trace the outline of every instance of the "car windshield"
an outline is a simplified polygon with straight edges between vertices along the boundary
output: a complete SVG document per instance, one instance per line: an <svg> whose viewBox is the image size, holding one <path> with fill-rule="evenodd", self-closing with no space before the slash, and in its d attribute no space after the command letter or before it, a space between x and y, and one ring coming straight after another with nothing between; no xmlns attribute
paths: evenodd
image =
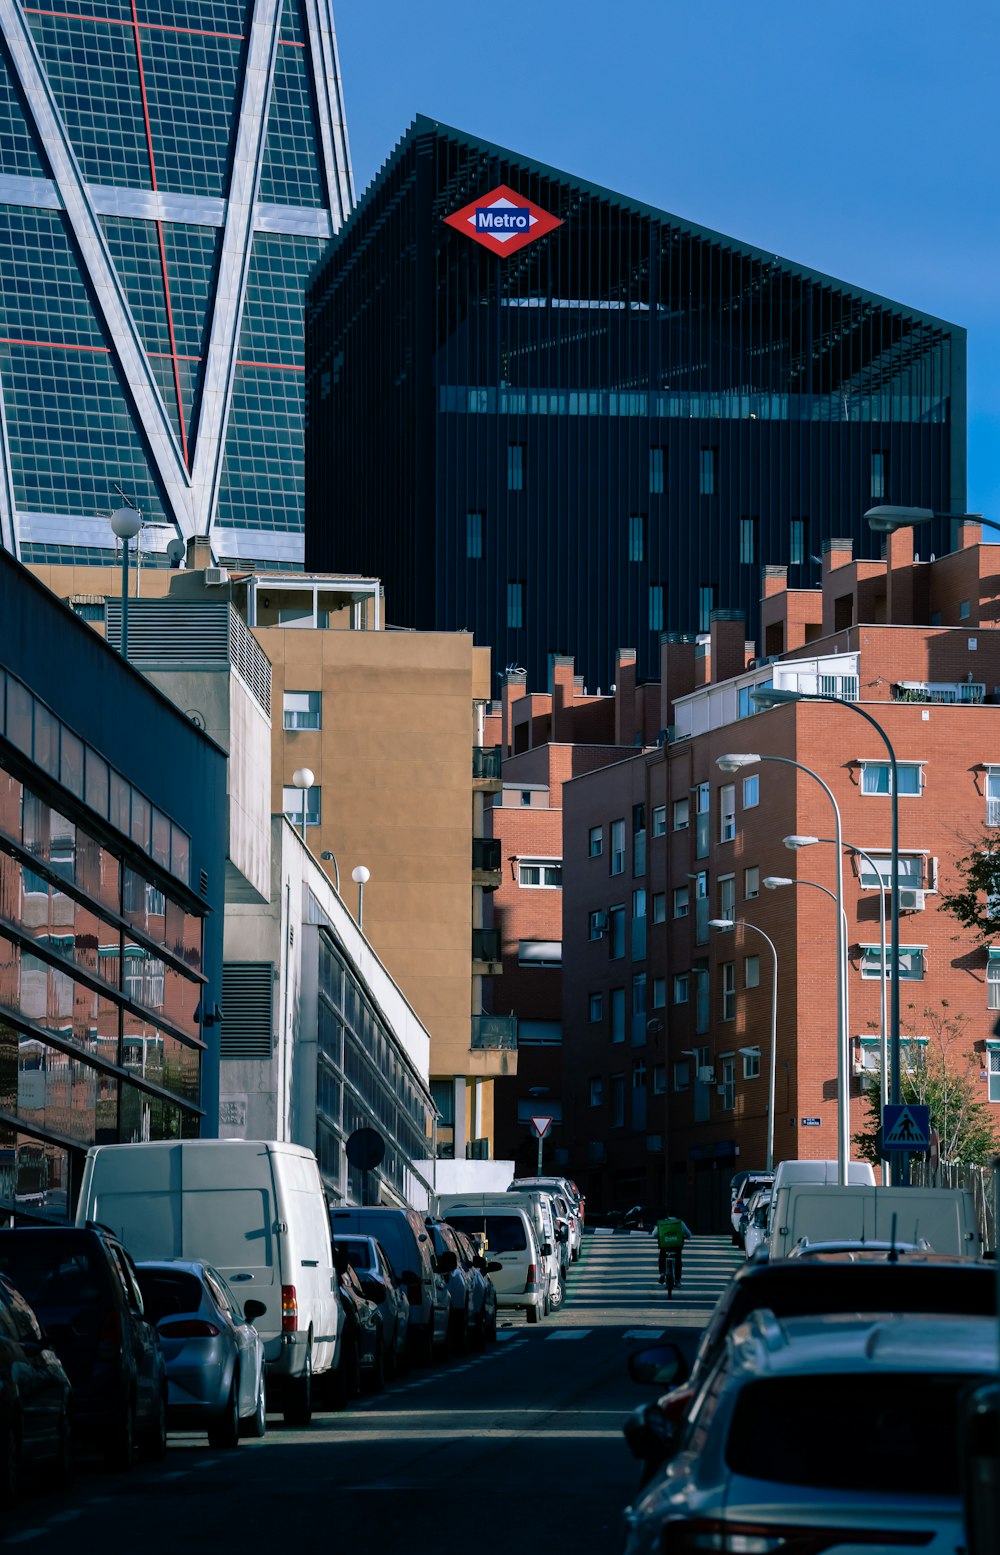
<svg viewBox="0 0 1000 1555"><path fill-rule="evenodd" d="M337 1249L343 1249L348 1262L355 1270L363 1271L372 1267L372 1260L368 1241L337 1237L336 1242Z"/></svg>
<svg viewBox="0 0 1000 1555"><path fill-rule="evenodd" d="M147 1315L153 1323L158 1323L162 1318L196 1312L202 1303L203 1289L199 1279L191 1272L179 1270L151 1270L139 1266L137 1273L144 1306Z"/></svg>
<svg viewBox="0 0 1000 1555"><path fill-rule="evenodd" d="M726 1462L732 1473L773 1483L839 1491L958 1496L961 1487L958 1448L958 1396L973 1380L967 1375L903 1374L881 1370L877 1372L767 1379L748 1383L739 1394L726 1442ZM807 1418L823 1422L823 1445L818 1449L815 1434L801 1427Z"/></svg>
<svg viewBox="0 0 1000 1555"><path fill-rule="evenodd" d="M21 1293L44 1325L70 1322L75 1314L109 1295L108 1279L88 1247L81 1242L71 1248L55 1236L32 1232L24 1236L8 1233L0 1237L0 1268Z"/></svg>
<svg viewBox="0 0 1000 1555"><path fill-rule="evenodd" d="M485 1238L483 1250L495 1253L521 1251L527 1247L527 1240L523 1221L516 1215L486 1215L457 1215L451 1217L451 1224L468 1234L479 1244Z"/></svg>

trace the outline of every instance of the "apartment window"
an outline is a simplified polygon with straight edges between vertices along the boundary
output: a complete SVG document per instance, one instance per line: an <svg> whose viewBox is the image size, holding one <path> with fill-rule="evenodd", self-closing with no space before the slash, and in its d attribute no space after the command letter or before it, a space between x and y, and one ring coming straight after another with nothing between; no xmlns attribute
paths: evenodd
<svg viewBox="0 0 1000 1555"><path fill-rule="evenodd" d="M589 1016L590 1023L597 1023L601 1021L603 1017L603 994L600 992L590 993L588 1002Z"/></svg>
<svg viewBox="0 0 1000 1555"><path fill-rule="evenodd" d="M625 992L624 988L611 989L610 1004L610 1037L612 1043L623 1043L625 1039Z"/></svg>
<svg viewBox="0 0 1000 1555"><path fill-rule="evenodd" d="M760 957L755 954L745 956L744 963L744 986L748 989L757 988L760 983Z"/></svg>
<svg viewBox="0 0 1000 1555"><path fill-rule="evenodd" d="M609 955L611 959L619 959L624 956L625 940L625 911L623 906L615 906L609 910Z"/></svg>
<svg viewBox="0 0 1000 1555"><path fill-rule="evenodd" d="M654 977L652 981L652 1008L657 1009L665 1007L666 1003L666 977Z"/></svg>
<svg viewBox="0 0 1000 1555"><path fill-rule="evenodd" d="M319 730L321 726L321 711L322 693L318 691L286 691L283 695L283 726L285 730Z"/></svg>
<svg viewBox="0 0 1000 1555"><path fill-rule="evenodd" d="M530 806L532 803L532 790L520 790L520 802L521 806Z"/></svg>
<svg viewBox="0 0 1000 1555"><path fill-rule="evenodd" d="M756 807L759 803L759 775L754 775L743 778L743 809Z"/></svg>
<svg viewBox="0 0 1000 1555"><path fill-rule="evenodd" d="M696 858L701 859L707 857L710 850L710 788L708 783L699 784L695 792L696 823L695 850Z"/></svg>
<svg viewBox="0 0 1000 1555"><path fill-rule="evenodd" d="M704 633L708 632L710 628L711 613L714 607L714 589L710 586L699 586L698 631Z"/></svg>
<svg viewBox="0 0 1000 1555"><path fill-rule="evenodd" d="M804 564L806 559L806 521L801 518L792 518L790 526L789 559L789 564L794 566Z"/></svg>
<svg viewBox="0 0 1000 1555"><path fill-rule="evenodd" d="M467 512L467 559L477 560L482 559L483 551L483 513L477 512Z"/></svg>
<svg viewBox="0 0 1000 1555"><path fill-rule="evenodd" d="M601 857L603 853L604 841L604 836L603 827L597 826L589 829L588 838L588 843L589 857L594 858Z"/></svg>
<svg viewBox="0 0 1000 1555"><path fill-rule="evenodd" d="M724 1056L721 1061L721 1074L722 1104L723 1110L733 1110L735 1106L735 1056Z"/></svg>
<svg viewBox="0 0 1000 1555"><path fill-rule="evenodd" d="M926 946L901 946L899 956L899 970L900 980L922 980L924 976ZM866 979L880 979L882 966L881 947L877 945L862 945L861 976ZM888 981L892 976L891 967L887 963L886 976Z"/></svg>
<svg viewBox="0 0 1000 1555"><path fill-rule="evenodd" d="M959 610L960 620L965 621L969 620L971 612L969 599L960 600Z"/></svg>
<svg viewBox="0 0 1000 1555"><path fill-rule="evenodd" d="M558 860L520 860L518 864L518 883L520 887L558 889L562 887L562 863Z"/></svg>
<svg viewBox="0 0 1000 1555"><path fill-rule="evenodd" d="M667 1081L666 1078L666 1064L656 1064L653 1068L653 1088L654 1094L659 1095L665 1094Z"/></svg>
<svg viewBox="0 0 1000 1555"><path fill-rule="evenodd" d="M645 1087L647 1079L647 1067L644 1061L640 1060L634 1064L632 1074L632 1080L633 1088L639 1089Z"/></svg>
<svg viewBox="0 0 1000 1555"><path fill-rule="evenodd" d="M665 893L654 893L652 897L652 920L654 924L659 924L665 922L666 918L666 898Z"/></svg>
<svg viewBox="0 0 1000 1555"><path fill-rule="evenodd" d="M517 629L522 628L524 623L524 582L519 580L512 580L507 582L507 628Z"/></svg>
<svg viewBox="0 0 1000 1555"><path fill-rule="evenodd" d="M630 562L640 562L644 560L645 546L645 519L644 515L633 514L628 517L628 558Z"/></svg>
<svg viewBox="0 0 1000 1555"><path fill-rule="evenodd" d="M757 555L757 534L758 522L757 518L744 516L739 519L739 560L742 565L752 565L756 563Z"/></svg>
<svg viewBox="0 0 1000 1555"><path fill-rule="evenodd" d="M303 806L305 802L305 825L310 826L320 825L321 821L321 788L316 784L306 791L293 786L282 788L282 807L285 817L295 826L301 826L303 821Z"/></svg>
<svg viewBox="0 0 1000 1555"><path fill-rule="evenodd" d="M645 973L639 973L632 977L632 1016L644 1016L646 1012L646 1000L647 994Z"/></svg>
<svg viewBox="0 0 1000 1555"><path fill-rule="evenodd" d="M1000 948L996 949L990 948L987 969L987 1009L992 1010L1000 1010Z"/></svg>
<svg viewBox="0 0 1000 1555"><path fill-rule="evenodd" d="M1000 1048L988 1041L987 1046L988 1097L989 1102L1000 1102Z"/></svg>
<svg viewBox="0 0 1000 1555"><path fill-rule="evenodd" d="M72 605L73 611L80 619L90 623L104 624L106 616L105 602L79 602Z"/></svg>
<svg viewBox="0 0 1000 1555"><path fill-rule="evenodd" d="M611 1108L610 1127L623 1127L625 1118L625 1074L615 1074L610 1076L610 1090Z"/></svg>
<svg viewBox="0 0 1000 1555"><path fill-rule="evenodd" d="M632 942L631 949L633 960L644 960L646 955L646 892L643 888L633 891L631 936Z"/></svg>
<svg viewBox="0 0 1000 1555"><path fill-rule="evenodd" d="M529 939L521 939L518 943L518 966L530 968L559 968L562 964L562 941L548 941Z"/></svg>
<svg viewBox="0 0 1000 1555"><path fill-rule="evenodd" d="M736 832L735 809L735 783L722 784L719 790L719 816L720 822L719 839L721 843L734 839Z"/></svg>
<svg viewBox="0 0 1000 1555"><path fill-rule="evenodd" d="M861 791L863 795L890 795L892 790L892 770L889 762L865 761L861 765ZM898 792L900 796L920 796L922 788L922 764L918 762L897 762Z"/></svg>
<svg viewBox="0 0 1000 1555"><path fill-rule="evenodd" d="M663 630L664 620L663 610L664 606L664 591L661 583L649 586L648 597L648 629L652 632L658 632Z"/></svg>
<svg viewBox="0 0 1000 1555"><path fill-rule="evenodd" d="M675 1092L683 1092L688 1090L690 1086L690 1064L688 1060L675 1062L673 1066L673 1087Z"/></svg>
<svg viewBox="0 0 1000 1555"><path fill-rule="evenodd" d="M672 816L673 831L688 829L689 824L690 804L689 799L687 797L673 801Z"/></svg>
<svg viewBox="0 0 1000 1555"><path fill-rule="evenodd" d="M675 974L673 978L673 1004L686 1004L689 1000L690 974L686 972L682 974Z"/></svg>
<svg viewBox="0 0 1000 1555"><path fill-rule="evenodd" d="M523 489L524 479L525 451L524 445L520 443L509 443L507 450L507 488L511 491L519 491Z"/></svg>
<svg viewBox="0 0 1000 1555"><path fill-rule="evenodd" d="M661 495L664 491L665 463L665 456L663 447L652 447L649 451L649 490L651 494Z"/></svg>
<svg viewBox="0 0 1000 1555"><path fill-rule="evenodd" d="M612 822L610 828L610 875L618 875L624 873L625 861L625 823L623 818Z"/></svg>
<svg viewBox="0 0 1000 1555"><path fill-rule="evenodd" d="M646 810L644 804L634 805L632 812L633 840L633 875L642 876L646 871Z"/></svg>
<svg viewBox="0 0 1000 1555"><path fill-rule="evenodd" d="M589 1084L590 1107L600 1106L603 1101L603 1081L602 1077L591 1077Z"/></svg>
<svg viewBox="0 0 1000 1555"><path fill-rule="evenodd" d="M709 447L700 449L699 472L699 488L702 495L710 496L715 494L716 486L716 452L714 448Z"/></svg>
<svg viewBox="0 0 1000 1555"><path fill-rule="evenodd" d="M760 1074L760 1049L754 1050L748 1049L742 1051L743 1067L743 1076L745 1080L758 1078Z"/></svg>
<svg viewBox="0 0 1000 1555"><path fill-rule="evenodd" d="M719 918L732 921L735 917L735 875L720 876L719 883Z"/></svg>
<svg viewBox="0 0 1000 1555"><path fill-rule="evenodd" d="M986 825L992 827L1000 825L1000 768L991 765L985 773Z"/></svg>
<svg viewBox="0 0 1000 1555"><path fill-rule="evenodd" d="M744 871L744 899L749 900L755 899L759 896L760 880L759 866L749 866Z"/></svg>
<svg viewBox="0 0 1000 1555"><path fill-rule="evenodd" d="M652 814L652 834L654 838L665 835L666 831L666 805L661 805L653 807Z"/></svg>
<svg viewBox="0 0 1000 1555"><path fill-rule="evenodd" d="M875 502L883 502L886 496L888 469L888 455L882 451L874 451L871 455L871 499Z"/></svg>
<svg viewBox="0 0 1000 1555"><path fill-rule="evenodd" d="M721 963L722 1007L722 1013L721 1017L724 1022L734 1020L736 1012L736 987L735 964L734 960Z"/></svg>
<svg viewBox="0 0 1000 1555"><path fill-rule="evenodd" d="M588 934L591 941L601 940L608 928L608 917L607 913L599 910L589 911L588 920Z"/></svg>
<svg viewBox="0 0 1000 1555"><path fill-rule="evenodd" d="M872 852L873 870L867 859L857 857L859 883L863 889L881 889L882 883L888 889L891 884L892 854ZM921 889L923 885L924 856L920 854L899 854L899 884L901 889Z"/></svg>
<svg viewBox="0 0 1000 1555"><path fill-rule="evenodd" d="M673 894L673 917L677 919L687 917L689 912L689 886L681 886L674 889Z"/></svg>

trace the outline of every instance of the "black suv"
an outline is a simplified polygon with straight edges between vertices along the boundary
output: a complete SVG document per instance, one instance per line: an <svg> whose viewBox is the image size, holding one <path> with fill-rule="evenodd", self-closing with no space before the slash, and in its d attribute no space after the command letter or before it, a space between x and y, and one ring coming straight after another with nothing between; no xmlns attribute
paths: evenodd
<svg viewBox="0 0 1000 1555"><path fill-rule="evenodd" d="M151 1458L161 1458L166 1448L166 1381L164 1359L155 1327L146 1317L132 1259L117 1238L102 1226L0 1229L0 1271L13 1283L29 1303L46 1332L72 1384L74 1427L82 1444L101 1443L109 1467L130 1468L140 1444Z"/></svg>

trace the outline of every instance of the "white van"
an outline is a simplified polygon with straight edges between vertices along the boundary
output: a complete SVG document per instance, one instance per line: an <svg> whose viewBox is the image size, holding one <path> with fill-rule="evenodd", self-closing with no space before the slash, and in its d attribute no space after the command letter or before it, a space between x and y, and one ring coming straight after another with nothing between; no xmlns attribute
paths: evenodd
<svg viewBox="0 0 1000 1555"><path fill-rule="evenodd" d="M836 1186L839 1181L839 1163L835 1160L817 1160L794 1159L780 1161L775 1168L772 1185L772 1203L781 1188L793 1183L823 1183ZM870 1163L852 1161L847 1163L848 1183L874 1186L876 1181L873 1168Z"/></svg>
<svg viewBox="0 0 1000 1555"><path fill-rule="evenodd" d="M439 1197L439 1214L446 1219L450 1219L450 1206L455 1203L474 1204L480 1208L498 1205L504 1208L512 1202L525 1209L531 1218L539 1248L543 1291L545 1298L543 1315L560 1307L563 1299L562 1273L550 1194L539 1190L526 1190L516 1194L504 1192L481 1194L446 1194Z"/></svg>
<svg viewBox="0 0 1000 1555"><path fill-rule="evenodd" d="M191 1140L96 1146L87 1151L76 1224L94 1221L113 1229L137 1261L182 1258L208 1261L222 1273L240 1298L254 1297L266 1307L254 1324L264 1341L269 1383L281 1397L286 1424L307 1424L311 1416L313 1378L334 1369L338 1361L341 1313L325 1195L315 1157L309 1149L288 1143L235 1140Z"/></svg>
<svg viewBox="0 0 1000 1555"><path fill-rule="evenodd" d="M479 1252L502 1265L492 1276L496 1291L498 1308L525 1310L528 1323L537 1323L545 1311L545 1292L540 1250L531 1217L526 1209L510 1201L510 1195L504 1194L501 1202L482 1203L482 1196L446 1195L451 1201L442 1211L443 1218L470 1237Z"/></svg>
<svg viewBox="0 0 1000 1555"><path fill-rule="evenodd" d="M953 1257L979 1257L981 1247L972 1194L968 1190L801 1183L786 1185L772 1202L770 1258L786 1257L795 1248L805 1244L868 1242L906 1244Z"/></svg>

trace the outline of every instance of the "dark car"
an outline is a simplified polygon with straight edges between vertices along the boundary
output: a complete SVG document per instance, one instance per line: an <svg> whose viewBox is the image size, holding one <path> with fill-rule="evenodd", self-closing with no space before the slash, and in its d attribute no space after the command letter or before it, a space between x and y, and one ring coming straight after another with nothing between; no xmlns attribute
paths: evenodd
<svg viewBox="0 0 1000 1555"><path fill-rule="evenodd" d="M847 1255L832 1253L812 1257L748 1263L738 1271L716 1304L690 1364L676 1343L662 1343L630 1357L629 1368L634 1380L668 1386L671 1390L633 1412L625 1424L624 1433L632 1454L644 1462L643 1482L667 1459L692 1403L724 1347L729 1333L757 1310L768 1309L779 1321L785 1318L860 1313L898 1313L952 1316L994 1316L997 1311L997 1275L995 1265L923 1252L861 1254L857 1251Z"/></svg>
<svg viewBox="0 0 1000 1555"><path fill-rule="evenodd" d="M347 1261L363 1284L366 1279L377 1281L384 1289L384 1296L377 1304L381 1312L383 1327L384 1367L386 1379L391 1381L407 1364L407 1342L409 1318L409 1303L405 1289L397 1280L384 1251L374 1237L359 1234L338 1240L334 1249L343 1248Z"/></svg>
<svg viewBox="0 0 1000 1555"><path fill-rule="evenodd" d="M14 1286L0 1276L0 1504L9 1505L15 1500L24 1476L44 1464L51 1464L47 1482L63 1489L72 1477L71 1387L63 1367L28 1303Z"/></svg>
<svg viewBox="0 0 1000 1555"><path fill-rule="evenodd" d="M334 1258L339 1280L339 1292L344 1318L340 1360L333 1383L335 1400L342 1408L352 1398L359 1397L365 1385L380 1392L385 1383L385 1341L383 1320L379 1302L384 1298L385 1290L380 1281L370 1277L360 1278L349 1262L343 1247L334 1245Z"/></svg>
<svg viewBox="0 0 1000 1555"><path fill-rule="evenodd" d="M104 1228L91 1226L0 1229L0 1271L19 1289L41 1323L73 1386L73 1423L78 1442L102 1445L108 1466L123 1469L131 1468L138 1445L152 1458L162 1457L166 1449L166 1412L167 1386L164 1361L156 1329L146 1316L133 1262L117 1238Z"/></svg>

